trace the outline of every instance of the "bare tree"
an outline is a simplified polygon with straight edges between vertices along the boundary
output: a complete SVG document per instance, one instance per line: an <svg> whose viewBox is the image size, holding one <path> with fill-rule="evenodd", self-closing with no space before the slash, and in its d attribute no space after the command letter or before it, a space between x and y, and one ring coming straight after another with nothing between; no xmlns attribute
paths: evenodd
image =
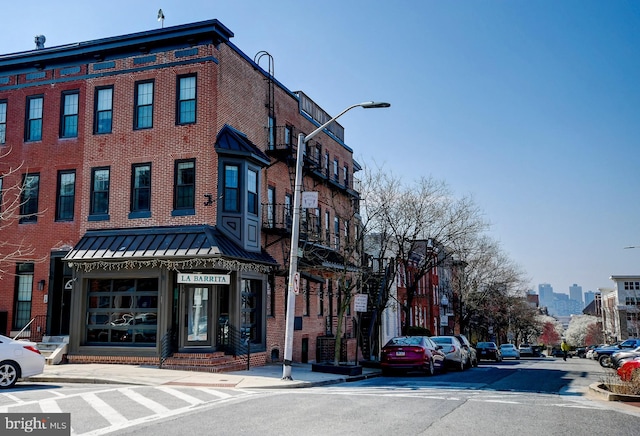
<svg viewBox="0 0 640 436"><path fill-rule="evenodd" d="M10 230L18 221L21 217L22 195L25 187L19 177L19 173L23 167L23 163L13 166L7 163L7 157L10 153L12 149L6 148L0 155L0 234L7 235ZM6 274L12 273L9 268L13 267L16 262L28 260L33 261L37 248L23 239L14 240L4 236L0 238L0 279ZM18 180L7 186L5 182L11 180Z"/></svg>
<svg viewBox="0 0 640 436"><path fill-rule="evenodd" d="M404 333L413 323L410 312L424 278L433 268L449 260L455 254L455 250L448 250L457 240L472 239L485 230L487 226L478 207L470 197L455 198L446 183L430 177L422 177L413 184L405 185L400 178L382 169L378 168L366 174L367 187L363 195L363 214L367 224L365 231L377 235L380 245L377 250L384 258L386 253L392 252L397 264L396 272L405 289L404 300L398 302L404 314L402 329Z"/></svg>

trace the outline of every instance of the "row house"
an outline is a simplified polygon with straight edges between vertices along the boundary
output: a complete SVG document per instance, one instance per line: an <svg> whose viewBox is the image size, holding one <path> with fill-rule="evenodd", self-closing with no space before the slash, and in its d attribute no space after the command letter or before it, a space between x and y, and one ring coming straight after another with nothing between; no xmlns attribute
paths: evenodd
<svg viewBox="0 0 640 436"><path fill-rule="evenodd" d="M0 56L0 189L3 210L18 202L13 215L3 214L2 240L34 251L11 262L0 282L0 330L8 334L69 336L69 362L158 362L180 355L214 357L213 353L239 354L249 348L253 365L283 359L286 300L297 135L313 131L332 117L302 92L289 90L273 76L273 58L263 51L251 59L230 41L234 34L216 19L49 48L40 45L34 50ZM297 296L293 360L305 362L323 359L321 350L335 331L341 288L336 271L345 262L344 249L355 237L359 194L354 187L354 173L360 169L344 139L344 128L335 122L306 146L303 189L318 192L318 208L303 209L300 242L301 293ZM352 324L347 319L344 333L352 357Z"/></svg>
<svg viewBox="0 0 640 436"><path fill-rule="evenodd" d="M599 301L600 315L602 319L604 337L607 342L621 341L630 338L640 338L640 276L636 275L614 275L609 278L614 282L614 288L603 288L599 289L601 295Z"/></svg>

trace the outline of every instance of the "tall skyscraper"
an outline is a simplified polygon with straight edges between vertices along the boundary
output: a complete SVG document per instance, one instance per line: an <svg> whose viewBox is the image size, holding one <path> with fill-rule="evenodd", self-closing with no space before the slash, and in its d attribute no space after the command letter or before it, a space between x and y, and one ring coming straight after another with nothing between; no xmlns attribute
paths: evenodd
<svg viewBox="0 0 640 436"><path fill-rule="evenodd" d="M569 292L570 300L572 300L576 301L580 303L580 307L584 305L583 300L583 296L582 287L576 284L573 284L573 285L569 287Z"/></svg>
<svg viewBox="0 0 640 436"><path fill-rule="evenodd" d="M538 293L540 297L540 305L543 306L550 307L552 304L554 299L553 290L552 286L548 283L538 284Z"/></svg>

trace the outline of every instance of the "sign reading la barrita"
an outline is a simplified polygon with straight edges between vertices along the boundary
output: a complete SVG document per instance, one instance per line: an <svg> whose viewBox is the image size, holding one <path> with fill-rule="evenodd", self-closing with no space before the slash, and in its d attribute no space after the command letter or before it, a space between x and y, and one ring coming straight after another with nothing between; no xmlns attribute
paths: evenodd
<svg viewBox="0 0 640 436"><path fill-rule="evenodd" d="M197 284L230 284L230 276L227 274L198 274L178 273L178 283Z"/></svg>

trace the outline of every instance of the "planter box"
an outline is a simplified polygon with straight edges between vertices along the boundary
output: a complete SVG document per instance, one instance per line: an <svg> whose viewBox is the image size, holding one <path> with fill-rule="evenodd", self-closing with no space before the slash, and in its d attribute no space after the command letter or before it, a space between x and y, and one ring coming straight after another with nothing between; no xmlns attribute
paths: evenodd
<svg viewBox="0 0 640 436"><path fill-rule="evenodd" d="M356 365L344 365L322 364L312 364L312 371L315 372L331 373L336 374L352 376L361 375L362 373L362 366Z"/></svg>

